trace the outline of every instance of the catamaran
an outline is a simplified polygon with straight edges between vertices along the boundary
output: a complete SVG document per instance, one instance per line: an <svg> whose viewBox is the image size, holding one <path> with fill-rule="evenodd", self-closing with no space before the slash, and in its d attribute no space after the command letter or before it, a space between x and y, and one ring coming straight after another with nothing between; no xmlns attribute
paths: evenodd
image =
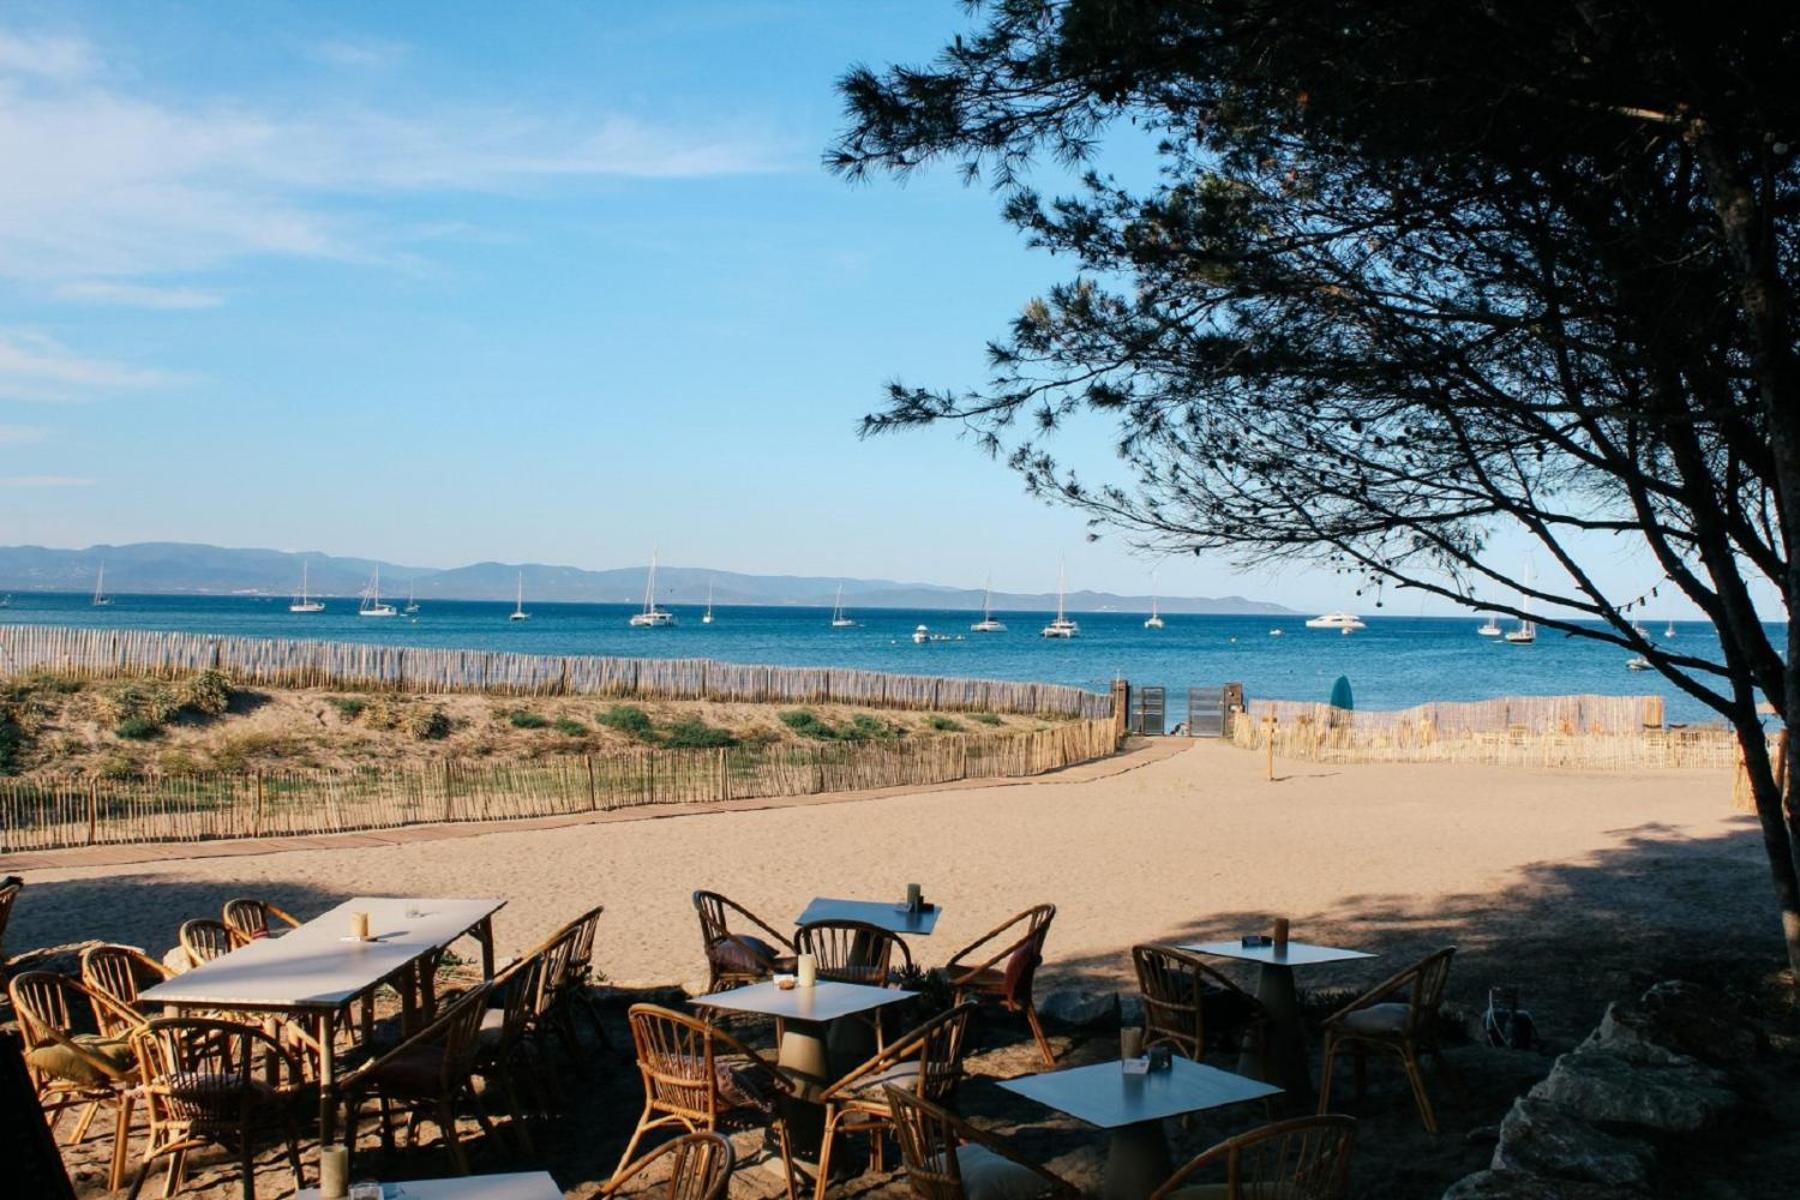
<svg viewBox="0 0 1800 1200"><path fill-rule="evenodd" d="M628 624L634 627L662 627L676 624L673 612L659 608L655 602L655 585L657 566L657 554L654 549L647 576L645 598L643 611L630 617Z"/></svg>
<svg viewBox="0 0 1800 1200"><path fill-rule="evenodd" d="M380 583L379 566L374 571L370 584L364 591L358 613L359 617L392 617L398 615L398 611L393 605L383 603L380 599Z"/></svg>
<svg viewBox="0 0 1800 1200"><path fill-rule="evenodd" d="M309 596L309 563L303 562L302 586L299 593L289 605L289 612L294 613L315 613L324 611L325 604Z"/></svg>
<svg viewBox="0 0 1800 1200"><path fill-rule="evenodd" d="M1059 577L1058 608L1056 618L1041 630L1041 636L1045 638L1072 639L1080 634L1078 623L1066 617L1066 565L1059 563Z"/></svg>
<svg viewBox="0 0 1800 1200"><path fill-rule="evenodd" d="M104 594L104 564L100 563L98 570L96 585L91 604L98 607L108 606L112 604L112 598Z"/></svg>
<svg viewBox="0 0 1800 1200"><path fill-rule="evenodd" d="M1350 632L1366 628L1366 624L1355 614L1340 610L1327 613L1308 620L1304 623L1307 628L1322 629L1337 629L1344 632Z"/></svg>
<svg viewBox="0 0 1800 1200"><path fill-rule="evenodd" d="M508 616L509 621L524 621L530 619L530 614L523 609L522 602L522 569L518 574L516 592L516 603L514 612Z"/></svg>
<svg viewBox="0 0 1800 1200"><path fill-rule="evenodd" d="M1153 573L1152 586L1152 612L1144 622L1144 628L1161 630L1164 626L1164 622L1158 611L1158 600L1155 588L1155 577Z"/></svg>
<svg viewBox="0 0 1800 1200"><path fill-rule="evenodd" d="M709 580L706 609L701 619L702 624L710 625L714 622L713 607L713 583Z"/></svg>
<svg viewBox="0 0 1800 1200"><path fill-rule="evenodd" d="M847 616L842 606L842 584L838 586L830 628L845 628L854 627L856 622Z"/></svg>
<svg viewBox="0 0 1800 1200"><path fill-rule="evenodd" d="M1500 637L1504 633L1493 615L1489 615L1485 622L1477 630L1478 635L1485 637Z"/></svg>
<svg viewBox="0 0 1800 1200"><path fill-rule="evenodd" d="M971 624L970 631L980 633L997 633L1006 631L1006 625L993 617L991 602L991 574L984 587L983 619L979 622Z"/></svg>

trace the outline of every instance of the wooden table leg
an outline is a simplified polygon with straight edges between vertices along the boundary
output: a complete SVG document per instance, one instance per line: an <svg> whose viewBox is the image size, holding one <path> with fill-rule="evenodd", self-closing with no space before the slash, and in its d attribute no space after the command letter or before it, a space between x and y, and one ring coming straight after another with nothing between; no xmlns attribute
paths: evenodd
<svg viewBox="0 0 1800 1200"><path fill-rule="evenodd" d="M476 928L476 935L482 947L482 966L484 979L493 979L495 972L495 960L492 925L492 916L481 919Z"/></svg>
<svg viewBox="0 0 1800 1200"><path fill-rule="evenodd" d="M320 1096L319 1123L321 1148L330 1144L335 1134L336 1101L335 1090L335 1011L327 1009L319 1016L319 1084Z"/></svg>

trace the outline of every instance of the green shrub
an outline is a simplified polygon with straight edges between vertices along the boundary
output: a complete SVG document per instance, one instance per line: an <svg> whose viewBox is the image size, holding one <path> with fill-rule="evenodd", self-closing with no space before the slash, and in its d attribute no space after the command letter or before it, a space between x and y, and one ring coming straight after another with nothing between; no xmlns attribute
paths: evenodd
<svg viewBox="0 0 1800 1200"><path fill-rule="evenodd" d="M989 726L999 726L1003 724L1003 718L997 714L988 712L969 713L970 719Z"/></svg>
<svg viewBox="0 0 1800 1200"><path fill-rule="evenodd" d="M585 737L589 732L588 727L578 720L567 716L562 716L555 719L553 723L554 727L559 733L572 737Z"/></svg>
<svg viewBox="0 0 1800 1200"><path fill-rule="evenodd" d="M654 735L653 724L648 714L639 706L627 704L615 704L599 715L597 719L600 724L642 740L651 740Z"/></svg>
<svg viewBox="0 0 1800 1200"><path fill-rule="evenodd" d="M326 698L326 702L332 706L345 721L354 721L361 715L367 705L367 701L360 697L341 697L334 696Z"/></svg>
<svg viewBox="0 0 1800 1200"><path fill-rule="evenodd" d="M527 710L514 710L509 714L507 719L515 728L524 729L540 729L548 727L550 723L548 719L541 714Z"/></svg>
<svg viewBox="0 0 1800 1200"><path fill-rule="evenodd" d="M9 712L0 712L0 775L12 774L19 770L25 741L24 732Z"/></svg>
<svg viewBox="0 0 1800 1200"><path fill-rule="evenodd" d="M384 731L398 729L402 726L410 715L403 701L382 696L366 701L361 712L361 721L371 729Z"/></svg>
<svg viewBox="0 0 1800 1200"><path fill-rule="evenodd" d="M115 682L101 694L100 706L103 716L117 724L129 718L141 718L158 727L165 724L179 712L183 705L172 689L160 681L135 679Z"/></svg>
<svg viewBox="0 0 1800 1200"><path fill-rule="evenodd" d="M205 716L220 716L228 711L234 693L229 677L219 670L206 670L182 680L179 690L179 699L182 706L186 709Z"/></svg>
<svg viewBox="0 0 1800 1200"><path fill-rule="evenodd" d="M836 735L841 740L858 742L867 741L889 741L898 739L904 732L898 726L870 714L855 714L848 725L838 729Z"/></svg>
<svg viewBox="0 0 1800 1200"><path fill-rule="evenodd" d="M738 740L729 730L711 725L698 716L690 716L677 721L668 728L664 744L676 748L718 748L735 746Z"/></svg>
<svg viewBox="0 0 1800 1200"><path fill-rule="evenodd" d="M946 732L962 731L965 727L958 721L947 716L934 714L927 719L928 726L935 731Z"/></svg>
<svg viewBox="0 0 1800 1200"><path fill-rule="evenodd" d="M119 720L114 728L115 734L121 738L133 740L145 740L156 736L161 732L162 724L144 715L128 715Z"/></svg>
<svg viewBox="0 0 1800 1200"><path fill-rule="evenodd" d="M779 717L785 725L801 735L821 740L831 740L837 737L837 731L828 723L820 719L817 714L809 710L799 709L782 712Z"/></svg>
<svg viewBox="0 0 1800 1200"><path fill-rule="evenodd" d="M448 736L452 730L452 721L446 712L436 707L421 707L413 710L407 714L405 725L408 733L417 740L440 740Z"/></svg>

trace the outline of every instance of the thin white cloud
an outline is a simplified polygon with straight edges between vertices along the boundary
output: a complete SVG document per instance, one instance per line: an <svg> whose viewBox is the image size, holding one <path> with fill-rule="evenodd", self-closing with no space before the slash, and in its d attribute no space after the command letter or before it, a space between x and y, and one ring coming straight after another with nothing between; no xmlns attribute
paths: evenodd
<svg viewBox="0 0 1800 1200"><path fill-rule="evenodd" d="M96 480L90 477L55 475L20 475L18 476L0 476L0 487L13 488L73 488L94 486Z"/></svg>
<svg viewBox="0 0 1800 1200"><path fill-rule="evenodd" d="M57 286L54 293L58 299L97 304L158 310L187 310L213 308L223 303L223 297L217 292L188 287L165 287L109 281L78 281Z"/></svg>
<svg viewBox="0 0 1800 1200"><path fill-rule="evenodd" d="M0 425L0 446L30 444L43 441L48 433L46 428L39 426L13 425Z"/></svg>
<svg viewBox="0 0 1800 1200"><path fill-rule="evenodd" d="M405 59L410 54L410 47L400 42L368 39L334 38L313 43L305 49L309 57L333 67L358 70L386 69Z"/></svg>
<svg viewBox="0 0 1800 1200"><path fill-rule="evenodd" d="M49 337L30 331L0 329L0 398L47 403L74 402L117 391L153 388L180 382L183 376L157 369L136 367L78 354Z"/></svg>
<svg viewBox="0 0 1800 1200"><path fill-rule="evenodd" d="M0 75L26 75L57 80L71 80L90 75L98 65L89 44L80 39L62 36L21 34L0 30Z"/></svg>

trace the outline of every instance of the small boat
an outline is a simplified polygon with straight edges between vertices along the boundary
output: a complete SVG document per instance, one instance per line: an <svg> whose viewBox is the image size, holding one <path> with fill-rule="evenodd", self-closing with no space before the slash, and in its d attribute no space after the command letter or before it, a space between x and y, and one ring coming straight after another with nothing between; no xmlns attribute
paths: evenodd
<svg viewBox="0 0 1800 1200"><path fill-rule="evenodd" d="M414 583L409 580L409 590L408 601L402 611L408 615L412 615L416 614L420 611L420 607L414 597Z"/></svg>
<svg viewBox="0 0 1800 1200"><path fill-rule="evenodd" d="M1637 637L1641 639L1647 638L1647 633L1641 622L1633 622L1632 631Z"/></svg>
<svg viewBox="0 0 1800 1200"><path fill-rule="evenodd" d="M1496 620L1491 614L1477 630L1478 635L1491 638L1502 636L1503 632Z"/></svg>
<svg viewBox="0 0 1800 1200"><path fill-rule="evenodd" d="M930 641L932 636L927 626L922 623L916 627L911 636L912 640L915 644L922 644Z"/></svg>
<svg viewBox="0 0 1800 1200"><path fill-rule="evenodd" d="M991 575L984 589L983 619L979 622L970 625L971 632L982 633L997 633L1006 631L1006 625L993 617L991 605Z"/></svg>
<svg viewBox="0 0 1800 1200"><path fill-rule="evenodd" d="M1269 636L1274 637L1279 637L1284 636L1284 629L1277 627L1269 629Z"/></svg>
<svg viewBox="0 0 1800 1200"><path fill-rule="evenodd" d="M380 587L379 566L374 571L370 585L364 591L358 613L359 617L371 617L384 618L398 615L398 610L392 605L383 603L380 599Z"/></svg>
<svg viewBox="0 0 1800 1200"><path fill-rule="evenodd" d="M93 606L99 607L110 606L112 602L112 598L104 593L104 565L102 562L98 569L96 586L91 602Z"/></svg>
<svg viewBox="0 0 1800 1200"><path fill-rule="evenodd" d="M288 609L291 613L310 614L324 611L326 605L309 595L309 564L303 562L302 586L299 593L289 605Z"/></svg>
<svg viewBox="0 0 1800 1200"><path fill-rule="evenodd" d="M855 627L856 622L847 616L842 606L842 585L840 584L837 590L830 627L835 629Z"/></svg>
<svg viewBox="0 0 1800 1200"><path fill-rule="evenodd" d="M1674 622L1670 621L1666 626L1663 634L1664 640L1671 640L1677 637L1677 631Z"/></svg>
<svg viewBox="0 0 1800 1200"><path fill-rule="evenodd" d="M1646 659L1641 656L1635 656L1626 661L1626 667L1632 671L1641 671L1651 669L1651 663Z"/></svg>
<svg viewBox="0 0 1800 1200"><path fill-rule="evenodd" d="M655 584L657 568L657 553L654 549L647 576L645 598L643 611L630 617L628 624L633 627L663 627L675 625L674 614L657 606L655 602Z"/></svg>
<svg viewBox="0 0 1800 1200"><path fill-rule="evenodd" d="M1525 617L1514 630L1507 632L1504 636L1504 641L1513 644L1530 644L1536 641L1535 624Z"/></svg>
<svg viewBox="0 0 1800 1200"><path fill-rule="evenodd" d="M701 619L701 623L708 625L712 624L714 620L713 609L713 586L711 581L709 580L706 609Z"/></svg>
<svg viewBox="0 0 1800 1200"><path fill-rule="evenodd" d="M509 615L508 621L525 621L530 619L530 614L523 609L522 602L522 569L518 574L516 590L516 600L514 612Z"/></svg>
<svg viewBox="0 0 1800 1200"><path fill-rule="evenodd" d="M1366 625L1357 615L1344 611L1333 611L1308 620L1304 623L1307 628L1322 629L1337 629L1347 632L1364 629Z"/></svg>
<svg viewBox="0 0 1800 1200"><path fill-rule="evenodd" d="M1080 634L1078 623L1066 617L1066 570L1059 565L1059 579L1058 608L1056 618L1041 630L1041 636L1045 638L1062 639L1072 639Z"/></svg>
<svg viewBox="0 0 1800 1200"><path fill-rule="evenodd" d="M1155 593L1155 583L1153 575L1152 608L1152 612L1143 624L1145 629L1154 629L1159 630L1164 628L1164 622L1159 614L1157 597Z"/></svg>
<svg viewBox="0 0 1800 1200"><path fill-rule="evenodd" d="M10 593L5 595L0 595L0 609L11 608L14 599Z"/></svg>

